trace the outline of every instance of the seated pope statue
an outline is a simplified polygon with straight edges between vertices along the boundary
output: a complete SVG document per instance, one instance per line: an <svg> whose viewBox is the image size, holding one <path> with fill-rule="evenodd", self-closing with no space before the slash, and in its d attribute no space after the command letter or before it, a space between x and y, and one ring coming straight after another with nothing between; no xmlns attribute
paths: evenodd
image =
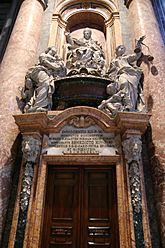
<svg viewBox="0 0 165 248"><path fill-rule="evenodd" d="M67 68L72 70L73 69L86 68L90 68L100 72L103 70L105 63L105 58L104 53L100 44L92 39L92 32L89 28L85 28L83 32L83 38L80 39L72 38L69 32L65 33L67 43L68 43L67 64L66 63Z"/></svg>

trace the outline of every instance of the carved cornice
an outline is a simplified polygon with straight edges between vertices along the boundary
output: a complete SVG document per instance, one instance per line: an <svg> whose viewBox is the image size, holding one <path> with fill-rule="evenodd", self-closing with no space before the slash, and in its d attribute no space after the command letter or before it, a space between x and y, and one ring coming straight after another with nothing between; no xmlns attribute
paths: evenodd
<svg viewBox="0 0 165 248"><path fill-rule="evenodd" d="M95 108L87 107L74 107L61 111L51 111L47 113L41 112L43 113L33 113L17 115L14 116L16 124L17 124L21 133L33 133L35 132L40 134L44 134L52 132L59 132L64 125L68 124L73 119L81 118L81 126L82 124L82 120L88 116L92 119L95 124L101 127L103 131L108 132L112 132L119 133L124 136L135 135L142 135L147 128L149 121L150 115L146 113L142 113L136 112L137 113L129 112L119 112L115 118L113 119L103 112ZM88 124L89 126L89 121Z"/></svg>
<svg viewBox="0 0 165 248"><path fill-rule="evenodd" d="M120 133L125 136L136 135L143 135L146 130L148 126L151 115L147 113L137 112L119 112L115 118L115 121L118 128L119 129L121 130ZM124 136L123 138L125 138Z"/></svg>
<svg viewBox="0 0 165 248"><path fill-rule="evenodd" d="M133 0L124 0L124 3L126 6L128 8L130 4Z"/></svg>
<svg viewBox="0 0 165 248"><path fill-rule="evenodd" d="M60 14L53 14L52 19L52 21L58 21L59 25L64 28L66 28L67 24L67 22L63 20Z"/></svg>

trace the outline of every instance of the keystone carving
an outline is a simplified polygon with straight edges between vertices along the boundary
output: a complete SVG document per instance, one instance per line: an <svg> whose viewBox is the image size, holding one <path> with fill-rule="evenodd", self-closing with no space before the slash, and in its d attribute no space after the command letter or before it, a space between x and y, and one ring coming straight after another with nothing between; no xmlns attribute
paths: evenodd
<svg viewBox="0 0 165 248"><path fill-rule="evenodd" d="M76 116L74 117L70 120L68 124L78 128L86 128L90 126L95 124L95 122L91 117L87 116Z"/></svg>

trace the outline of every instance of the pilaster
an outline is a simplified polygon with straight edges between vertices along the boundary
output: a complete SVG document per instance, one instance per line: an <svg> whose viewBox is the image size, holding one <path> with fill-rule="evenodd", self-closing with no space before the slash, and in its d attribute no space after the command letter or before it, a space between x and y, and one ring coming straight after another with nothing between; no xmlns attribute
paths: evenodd
<svg viewBox="0 0 165 248"><path fill-rule="evenodd" d="M0 133L1 137L0 152L0 165L1 165L0 169L2 174L1 179L1 185L5 185L1 188L2 206L3 206L0 210L0 215L4 217L2 219L1 217L0 230L1 233L3 226L3 222L5 218L6 211L8 204L8 200L10 193L11 176L13 164L16 154L13 155L11 150L18 134L17 128L13 121L12 114L20 113L18 97L20 93L18 89L21 83L23 87L25 75L28 68L34 64L36 51L39 39L41 21L43 12L46 7L46 1L30 0L24 0L21 5L9 42L4 56L1 64L0 73L0 95L1 93L0 104L1 113L0 120Z"/></svg>
<svg viewBox="0 0 165 248"><path fill-rule="evenodd" d="M127 8L128 6L129 8L129 6L132 1L133 0L124 0L124 2Z"/></svg>
<svg viewBox="0 0 165 248"><path fill-rule="evenodd" d="M150 115L143 113L120 112L115 118L111 118L100 110L88 107L75 107L60 111L51 111L47 113L36 113L15 115L14 117L20 131L23 135L23 152L22 173L20 176L19 190L17 196L17 201L13 218L12 228L10 238L10 247L13 247L13 239L17 241L20 228L20 214L22 209L26 212L25 221L25 236L20 238L24 244L24 247L38 247L41 241L41 237L43 216L44 202L46 190L46 177L48 168L48 164L54 165L58 164L92 164L103 165L111 163L116 165L117 196L118 206L118 214L120 247L151 247L151 241L146 207L144 186L142 182L143 176L143 167L141 157L142 144L141 140L141 136L145 131L148 125ZM66 125L72 125L78 128L87 128L92 125L100 127L105 134L113 133L116 141L116 146L118 153L114 155L110 153L105 155L95 154L72 153L61 153L61 155L55 153L49 153L50 134L57 134L61 132ZM43 141L41 145L40 161L34 164L33 153L29 162L28 148L31 140L35 143L42 139L38 137L43 137ZM27 171L30 176L28 187L25 183ZM31 150L36 151L35 147Z"/></svg>
<svg viewBox="0 0 165 248"><path fill-rule="evenodd" d="M165 151L164 147L165 141L165 132L164 125L165 115L163 110L165 107L165 103L164 99L165 91L164 85L165 71L164 72L165 64L164 56L165 52L165 49L153 8L150 0L142 1L144 0L132 0L129 5L129 13L130 19L132 23L133 29L133 34L134 40L143 35L146 35L146 38L144 42L148 47L143 46L144 48L143 52L144 54L141 60L141 67L144 73L144 95L148 110L152 113L151 121L151 125L150 132L148 138L150 152L151 162L155 177L155 193L157 202L157 206L161 231L162 241L163 248L165 245L165 221L163 216L165 215L164 198L164 190L165 180L162 176L162 172L164 175L165 167ZM146 59L146 54L152 55L154 59L150 64ZM149 138L150 135L153 138Z"/></svg>

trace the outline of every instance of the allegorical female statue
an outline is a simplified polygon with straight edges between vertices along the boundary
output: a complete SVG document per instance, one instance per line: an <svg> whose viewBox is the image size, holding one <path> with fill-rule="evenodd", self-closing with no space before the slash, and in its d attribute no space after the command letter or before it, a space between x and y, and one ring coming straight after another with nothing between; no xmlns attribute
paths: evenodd
<svg viewBox="0 0 165 248"><path fill-rule="evenodd" d="M115 52L116 54L115 58L111 62L110 67L108 73L110 77L115 83L107 86L107 92L110 96L108 99L103 101L99 107L99 109L106 110L110 111L113 115L118 111L130 111L143 110L138 108L138 100L142 102L142 99L139 100L140 94L140 89L139 84L142 73L141 68L136 65L137 60L141 57L142 53L141 49L141 45L145 37L146 36L142 36L137 42L135 51L131 54L126 55L125 53L126 49L124 45L121 45L117 47ZM144 106L143 102L140 107ZM114 93L112 95L112 87Z"/></svg>
<svg viewBox="0 0 165 248"><path fill-rule="evenodd" d="M52 106L52 96L55 90L55 79L58 77L62 77L66 75L66 69L64 63L61 58L57 55L57 51L55 47L49 47L46 51L39 56L39 64L29 69L26 75L25 80L25 89L24 87L21 91L22 98L26 101L25 102L24 112L40 112L44 111L51 110Z"/></svg>

